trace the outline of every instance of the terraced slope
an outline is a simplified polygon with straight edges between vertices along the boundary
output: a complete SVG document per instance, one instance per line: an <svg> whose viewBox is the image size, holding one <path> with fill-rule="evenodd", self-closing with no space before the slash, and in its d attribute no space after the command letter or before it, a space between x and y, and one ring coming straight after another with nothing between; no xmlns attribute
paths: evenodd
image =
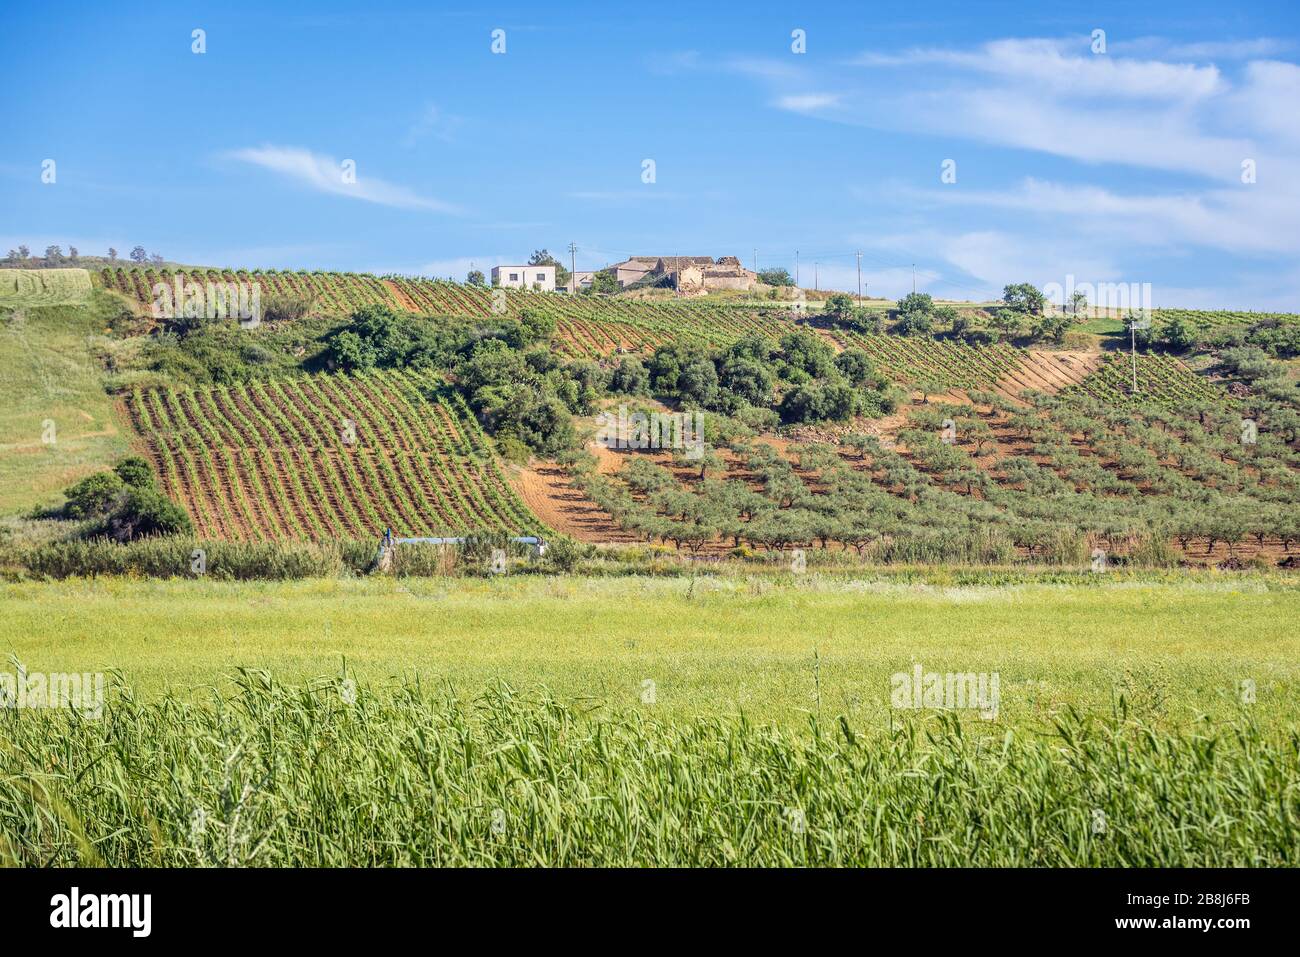
<svg viewBox="0 0 1300 957"><path fill-rule="evenodd" d="M168 493L186 508L201 535L226 539L325 539L339 536L378 537L387 526L400 535L431 535L487 529L520 533L546 530L544 523L531 514L508 483L479 426L458 397L440 390L437 378L416 372L396 371L360 376L322 375L192 391L154 390L132 393L126 406Z"/></svg>

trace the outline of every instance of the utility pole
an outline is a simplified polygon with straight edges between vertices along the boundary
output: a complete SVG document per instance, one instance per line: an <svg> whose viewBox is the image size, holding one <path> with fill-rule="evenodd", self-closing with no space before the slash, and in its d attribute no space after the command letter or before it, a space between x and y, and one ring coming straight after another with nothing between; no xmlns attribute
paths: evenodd
<svg viewBox="0 0 1300 957"><path fill-rule="evenodd" d="M757 253L757 249L755 247L753 254L754 272L757 273L758 271Z"/></svg>
<svg viewBox="0 0 1300 957"><path fill-rule="evenodd" d="M819 263L815 260L814 267L814 278L815 276L814 285L815 291L819 291Z"/></svg>
<svg viewBox="0 0 1300 957"><path fill-rule="evenodd" d="M800 251L796 250L796 266L795 285L797 289L799 285L799 252Z"/></svg>
<svg viewBox="0 0 1300 957"><path fill-rule="evenodd" d="M576 244L572 242L568 246L571 256L571 270L570 281L572 293L576 294L578 291L578 285L576 277Z"/></svg>
<svg viewBox="0 0 1300 957"><path fill-rule="evenodd" d="M861 306L862 291L861 268L861 253L859 250L856 254L857 268L857 281L858 285L857 296L858 305Z"/></svg>
<svg viewBox="0 0 1300 957"><path fill-rule="evenodd" d="M1136 351L1136 331L1149 329L1151 325L1150 313L1143 309L1135 314L1131 309L1125 318L1129 326L1131 338L1132 376L1132 394L1136 395L1138 390Z"/></svg>

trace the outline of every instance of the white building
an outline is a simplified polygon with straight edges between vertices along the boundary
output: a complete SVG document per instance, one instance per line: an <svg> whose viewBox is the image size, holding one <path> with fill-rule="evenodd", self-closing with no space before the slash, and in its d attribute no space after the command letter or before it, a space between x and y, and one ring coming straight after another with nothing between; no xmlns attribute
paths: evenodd
<svg viewBox="0 0 1300 957"><path fill-rule="evenodd" d="M526 289L549 292L554 292L556 287L555 267L551 265L505 265L493 267L491 273L492 286Z"/></svg>

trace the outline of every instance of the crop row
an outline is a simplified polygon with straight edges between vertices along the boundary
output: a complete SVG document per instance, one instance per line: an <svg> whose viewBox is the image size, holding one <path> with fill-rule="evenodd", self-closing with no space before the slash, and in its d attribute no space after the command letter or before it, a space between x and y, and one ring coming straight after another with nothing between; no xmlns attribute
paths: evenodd
<svg viewBox="0 0 1300 957"><path fill-rule="evenodd" d="M375 537L390 526L397 535L432 535L480 529L520 532L543 529L510 487L485 437L459 397L444 392L435 378L415 372L398 371L355 376L319 375L194 390L151 390L134 392L127 403L136 428L148 441L165 488L189 510L201 534L233 539Z"/></svg>
<svg viewBox="0 0 1300 957"><path fill-rule="evenodd" d="M1065 394L1087 395L1110 404L1126 405L1144 402L1176 403L1223 400L1223 395L1176 358L1158 354L1138 354L1136 358L1136 392L1134 388L1134 361L1131 355L1111 354L1081 382L1065 390Z"/></svg>
<svg viewBox="0 0 1300 957"><path fill-rule="evenodd" d="M845 348L853 347L863 349L884 373L892 378L915 383L933 383L946 388L988 388L1019 367L1023 352L1011 346L1000 344L982 346L950 341L879 334L865 334L848 331L837 331L833 337Z"/></svg>

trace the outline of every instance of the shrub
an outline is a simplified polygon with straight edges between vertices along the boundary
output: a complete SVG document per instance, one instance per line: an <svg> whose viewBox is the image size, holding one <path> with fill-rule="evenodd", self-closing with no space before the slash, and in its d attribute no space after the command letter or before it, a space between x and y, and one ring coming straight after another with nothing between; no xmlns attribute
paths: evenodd
<svg viewBox="0 0 1300 957"><path fill-rule="evenodd" d="M513 435L506 434L501 436L497 440L497 450L501 457L513 463L521 465L527 465L531 457L531 452L527 445Z"/></svg>
<svg viewBox="0 0 1300 957"><path fill-rule="evenodd" d="M545 555L546 563L553 568L564 573L570 573L574 571L583 557L585 549L582 545L570 537L562 535L547 541Z"/></svg>
<svg viewBox="0 0 1300 957"><path fill-rule="evenodd" d="M139 456L130 456L123 459L115 466L114 471L124 484L135 488L153 488L155 484L153 472L148 462Z"/></svg>
<svg viewBox="0 0 1300 957"><path fill-rule="evenodd" d="M155 535L190 534L193 530L192 523L184 510L154 489L127 487L125 493L121 495L108 519L108 531L114 539L124 542Z"/></svg>
<svg viewBox="0 0 1300 957"><path fill-rule="evenodd" d="M77 519L93 518L105 515L111 510L118 497L126 487L121 476L112 472L103 472L88 476L63 492L67 500L63 512L68 518Z"/></svg>

